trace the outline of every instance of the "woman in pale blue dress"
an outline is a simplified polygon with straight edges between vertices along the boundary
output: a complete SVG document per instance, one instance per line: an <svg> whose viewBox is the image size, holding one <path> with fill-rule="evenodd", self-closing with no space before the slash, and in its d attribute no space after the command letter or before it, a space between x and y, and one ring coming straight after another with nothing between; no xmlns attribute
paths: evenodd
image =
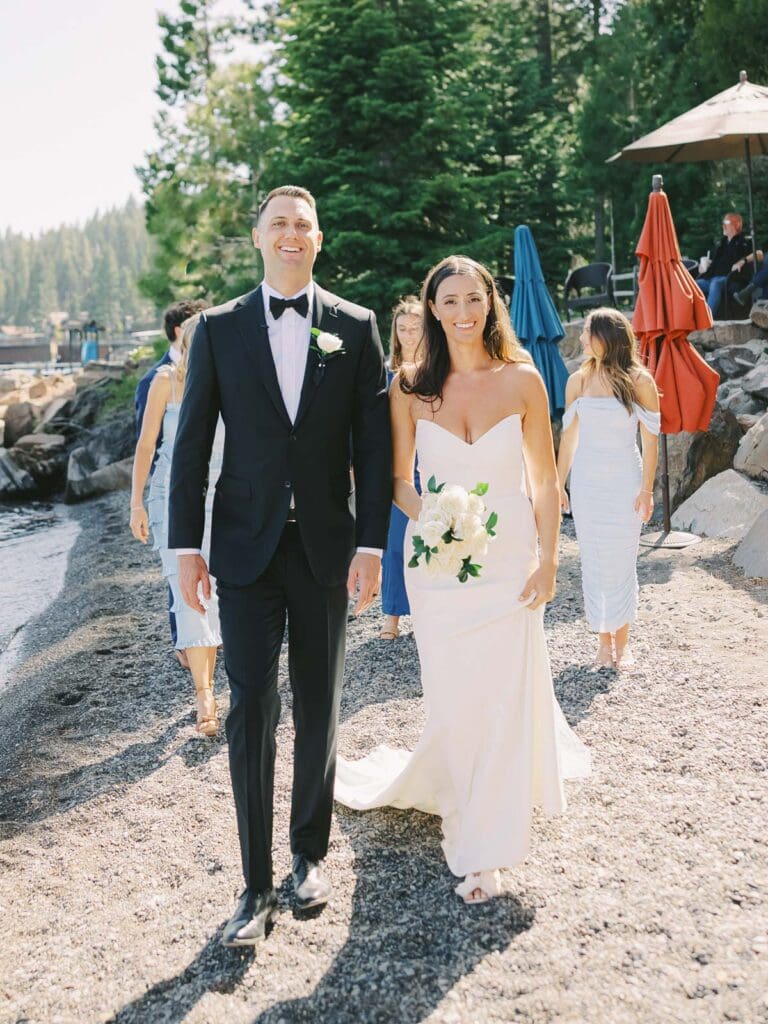
<svg viewBox="0 0 768 1024"><path fill-rule="evenodd" d="M404 577L404 565L405 561L404 540L408 520L403 512L393 503L391 513L387 544L382 560L382 589L381 594L382 608L385 618L380 634L382 640L395 640L399 635L399 621L401 616L410 614L410 610ZM417 361L419 348L423 335L423 308L417 296L406 296L397 303L393 311L389 350L390 356L387 372L388 385L401 367L413 367ZM414 485L420 493L419 471L414 469Z"/></svg>
<svg viewBox="0 0 768 1024"><path fill-rule="evenodd" d="M168 499L171 463L186 372L188 351L199 316L194 316L182 324L180 344L182 354L179 365L160 367L151 385L134 460L131 502L131 531L137 540L147 544L151 527L154 548L160 555L163 573L172 591L172 611L176 614L177 634L176 649L185 651L195 687L197 704L197 732L206 737L216 736L219 728L219 715L213 689L216 654L221 641L215 580L211 579L211 596L204 615L197 613L184 601L179 584L176 552L168 549ZM211 458L206 504L206 524L202 554L208 560L211 514L214 486L221 469L223 446L223 426L219 420ZM148 513L144 506L143 495L161 425L163 438L149 488Z"/></svg>
<svg viewBox="0 0 768 1024"><path fill-rule="evenodd" d="M558 474L563 511L572 510L580 552L586 618L591 628L599 634L599 647L593 667L632 668L634 660L629 647L629 632L636 615L638 592L636 562L642 524L648 522L653 512L653 486L657 463L660 424L659 395L652 376L639 361L635 336L628 319L615 309L601 308L588 315L580 339L587 360L569 379L566 388L566 406L558 458ZM643 454L636 443L639 424ZM565 486L570 471L570 500Z"/></svg>

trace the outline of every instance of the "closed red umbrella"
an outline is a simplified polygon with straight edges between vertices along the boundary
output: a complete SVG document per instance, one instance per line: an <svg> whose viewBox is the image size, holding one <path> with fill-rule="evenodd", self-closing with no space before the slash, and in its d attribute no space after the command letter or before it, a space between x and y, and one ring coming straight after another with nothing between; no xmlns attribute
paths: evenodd
<svg viewBox="0 0 768 1024"><path fill-rule="evenodd" d="M692 535L671 536L668 467L666 435L682 431L693 432L707 429L714 409L719 376L698 353L687 339L690 332L712 326L712 316L701 291L682 263L680 250L667 196L661 189L661 175L655 175L646 218L636 251L640 261L638 297L632 323L639 340L641 358L653 375L661 394L661 427L662 483L664 503L664 532L661 536L664 546L683 546L695 539Z"/></svg>

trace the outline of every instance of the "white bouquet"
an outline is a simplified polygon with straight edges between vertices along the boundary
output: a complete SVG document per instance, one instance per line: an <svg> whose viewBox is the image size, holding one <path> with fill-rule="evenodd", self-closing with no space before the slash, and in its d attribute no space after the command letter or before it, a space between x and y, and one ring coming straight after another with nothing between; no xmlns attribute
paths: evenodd
<svg viewBox="0 0 768 1024"><path fill-rule="evenodd" d="M427 491L422 497L422 506L418 521L419 534L413 536L413 555L408 564L410 568L418 567L423 556L426 571L432 576L445 575L456 576L462 584L470 577L479 577L482 565L474 560L486 554L489 538L494 537L498 516L494 511L489 514L483 499L488 490L488 484L479 482L471 492L456 484L437 483L433 475L428 482Z"/></svg>

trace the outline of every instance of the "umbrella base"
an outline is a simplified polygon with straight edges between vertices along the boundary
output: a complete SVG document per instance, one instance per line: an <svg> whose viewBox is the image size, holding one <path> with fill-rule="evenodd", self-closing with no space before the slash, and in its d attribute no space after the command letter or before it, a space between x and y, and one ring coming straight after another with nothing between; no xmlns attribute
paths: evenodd
<svg viewBox="0 0 768 1024"><path fill-rule="evenodd" d="M702 539L697 535L681 531L673 531L665 532L661 532L645 533L641 535L640 542L641 546L652 548L675 549L682 549L698 542Z"/></svg>

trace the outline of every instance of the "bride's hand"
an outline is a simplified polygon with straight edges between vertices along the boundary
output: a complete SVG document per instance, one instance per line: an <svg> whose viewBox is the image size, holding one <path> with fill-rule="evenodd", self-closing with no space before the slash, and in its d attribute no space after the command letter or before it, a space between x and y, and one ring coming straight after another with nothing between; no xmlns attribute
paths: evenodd
<svg viewBox="0 0 768 1024"><path fill-rule="evenodd" d="M556 565L541 564L529 578L519 598L520 603L531 601L526 606L529 610L533 610L552 600L555 594L556 586Z"/></svg>
<svg viewBox="0 0 768 1024"><path fill-rule="evenodd" d="M560 489L560 508L563 513L570 513L570 503L568 494L564 486Z"/></svg>

